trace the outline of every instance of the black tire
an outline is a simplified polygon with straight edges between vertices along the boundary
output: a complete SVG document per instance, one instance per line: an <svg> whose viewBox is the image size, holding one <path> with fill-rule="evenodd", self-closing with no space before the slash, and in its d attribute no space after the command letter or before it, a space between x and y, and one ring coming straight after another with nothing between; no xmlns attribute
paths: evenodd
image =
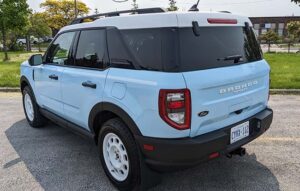
<svg viewBox="0 0 300 191"><path fill-rule="evenodd" d="M123 191L128 190L138 190L140 183L140 177L141 171L140 166L139 151L136 144L135 140L128 128L120 118L114 118L107 121L102 127L99 133L98 142L98 146L100 153L100 157L103 168L106 174L110 180L118 189ZM113 133L117 135L121 139L126 149L128 155L129 163L129 172L127 178L121 182L115 179L110 173L105 161L103 154L103 144L104 138L108 133Z"/></svg>
<svg viewBox="0 0 300 191"><path fill-rule="evenodd" d="M39 128L44 126L47 122L46 118L41 114L39 110L39 106L37 104L33 93L30 87L28 86L26 86L23 90L22 94L23 96L23 107L26 118L31 127L35 128ZM29 118L25 108L25 101L24 101L26 93L28 96L29 94L32 103L33 111L33 120L29 120L31 119Z"/></svg>

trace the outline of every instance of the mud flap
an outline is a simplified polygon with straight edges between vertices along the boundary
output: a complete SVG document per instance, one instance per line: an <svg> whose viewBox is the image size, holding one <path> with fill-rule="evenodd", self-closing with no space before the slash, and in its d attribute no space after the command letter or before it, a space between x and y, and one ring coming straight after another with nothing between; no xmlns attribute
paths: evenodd
<svg viewBox="0 0 300 191"><path fill-rule="evenodd" d="M145 191L158 185L162 182L162 174L156 171L155 171L148 167L144 160L143 156L142 156L141 152L139 152L140 158L141 171L140 184L136 190L137 191Z"/></svg>

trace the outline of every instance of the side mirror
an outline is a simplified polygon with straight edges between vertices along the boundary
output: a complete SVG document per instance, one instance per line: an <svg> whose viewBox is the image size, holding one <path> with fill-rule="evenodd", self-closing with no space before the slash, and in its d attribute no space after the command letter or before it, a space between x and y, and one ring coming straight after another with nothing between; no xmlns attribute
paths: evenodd
<svg viewBox="0 0 300 191"><path fill-rule="evenodd" d="M29 59L28 61L31 66L35 66L40 65L43 63L43 58L41 54L35 54L37 55L32 55Z"/></svg>

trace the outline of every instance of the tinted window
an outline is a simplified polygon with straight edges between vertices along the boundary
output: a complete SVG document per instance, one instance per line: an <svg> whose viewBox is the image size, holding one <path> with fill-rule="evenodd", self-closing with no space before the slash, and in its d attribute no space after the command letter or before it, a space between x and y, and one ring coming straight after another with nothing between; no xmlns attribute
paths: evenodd
<svg viewBox="0 0 300 191"><path fill-rule="evenodd" d="M224 67L239 64L261 60L262 56L259 45L257 41L254 33L251 28L246 29L245 27L200 27L200 36L195 36L191 28L180 29L180 71L200 70L220 67ZM240 55L240 59L225 59L235 57Z"/></svg>
<svg viewBox="0 0 300 191"><path fill-rule="evenodd" d="M86 31L82 31L79 38L76 56L75 59L75 66L103 69L104 68L106 52L107 52L106 47L106 41L105 30L88 30Z"/></svg>
<svg viewBox="0 0 300 191"><path fill-rule="evenodd" d="M70 52L72 44L75 34L75 32L71 32L67 33L64 33L59 36L53 43L50 47L47 53L46 59L46 63L58 64L61 65L69 64L70 61L71 63L70 56Z"/></svg>
<svg viewBox="0 0 300 191"><path fill-rule="evenodd" d="M120 31L117 28L113 27L107 29L107 35L108 47L110 63L110 67L124 68L131 69L135 68L138 65L134 55L131 53L126 42L124 40L123 36Z"/></svg>
<svg viewBox="0 0 300 191"><path fill-rule="evenodd" d="M142 69L155 70L169 72L179 72L199 70L221 67L223 67L255 61L262 59L261 51L255 35L251 28L246 29L246 27L200 27L200 36L195 36L192 28L170 28L122 30L121 33L123 39L132 59L128 58L126 59L135 61ZM232 59L226 60L225 58L239 55L239 59Z"/></svg>
<svg viewBox="0 0 300 191"><path fill-rule="evenodd" d="M161 54L161 31L156 29L148 29L146 30L131 30L123 31L124 37L125 40L129 49L132 53L134 55L135 55L137 60L143 68L148 68L160 70L162 65Z"/></svg>
<svg viewBox="0 0 300 191"><path fill-rule="evenodd" d="M171 66L172 67L177 67L177 46L178 48L177 34L178 30L171 28L162 28L160 29L145 29L123 30L122 32L125 42L129 50L135 58L138 63L142 69L148 69L157 70L161 71L166 69Z"/></svg>

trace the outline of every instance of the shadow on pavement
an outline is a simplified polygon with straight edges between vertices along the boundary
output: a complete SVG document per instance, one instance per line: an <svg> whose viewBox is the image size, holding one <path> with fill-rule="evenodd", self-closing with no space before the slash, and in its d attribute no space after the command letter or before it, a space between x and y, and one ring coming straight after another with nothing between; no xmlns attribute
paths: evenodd
<svg viewBox="0 0 300 191"><path fill-rule="evenodd" d="M59 190L115 190L110 183L102 169L100 161L98 158L97 150L93 143L58 126L50 124L44 128L38 129L31 128L25 120L21 120L10 127L5 133L11 144L20 157L11 161L4 165L4 168L9 168L18 163L23 161L28 169L38 182L46 191ZM276 178L269 169L257 161L255 155L247 155L243 157L235 157L232 159L222 158L205 163L200 165L195 168L174 173L164 174L162 184L151 190L252 190L270 190L275 191L279 190L279 184Z"/></svg>

